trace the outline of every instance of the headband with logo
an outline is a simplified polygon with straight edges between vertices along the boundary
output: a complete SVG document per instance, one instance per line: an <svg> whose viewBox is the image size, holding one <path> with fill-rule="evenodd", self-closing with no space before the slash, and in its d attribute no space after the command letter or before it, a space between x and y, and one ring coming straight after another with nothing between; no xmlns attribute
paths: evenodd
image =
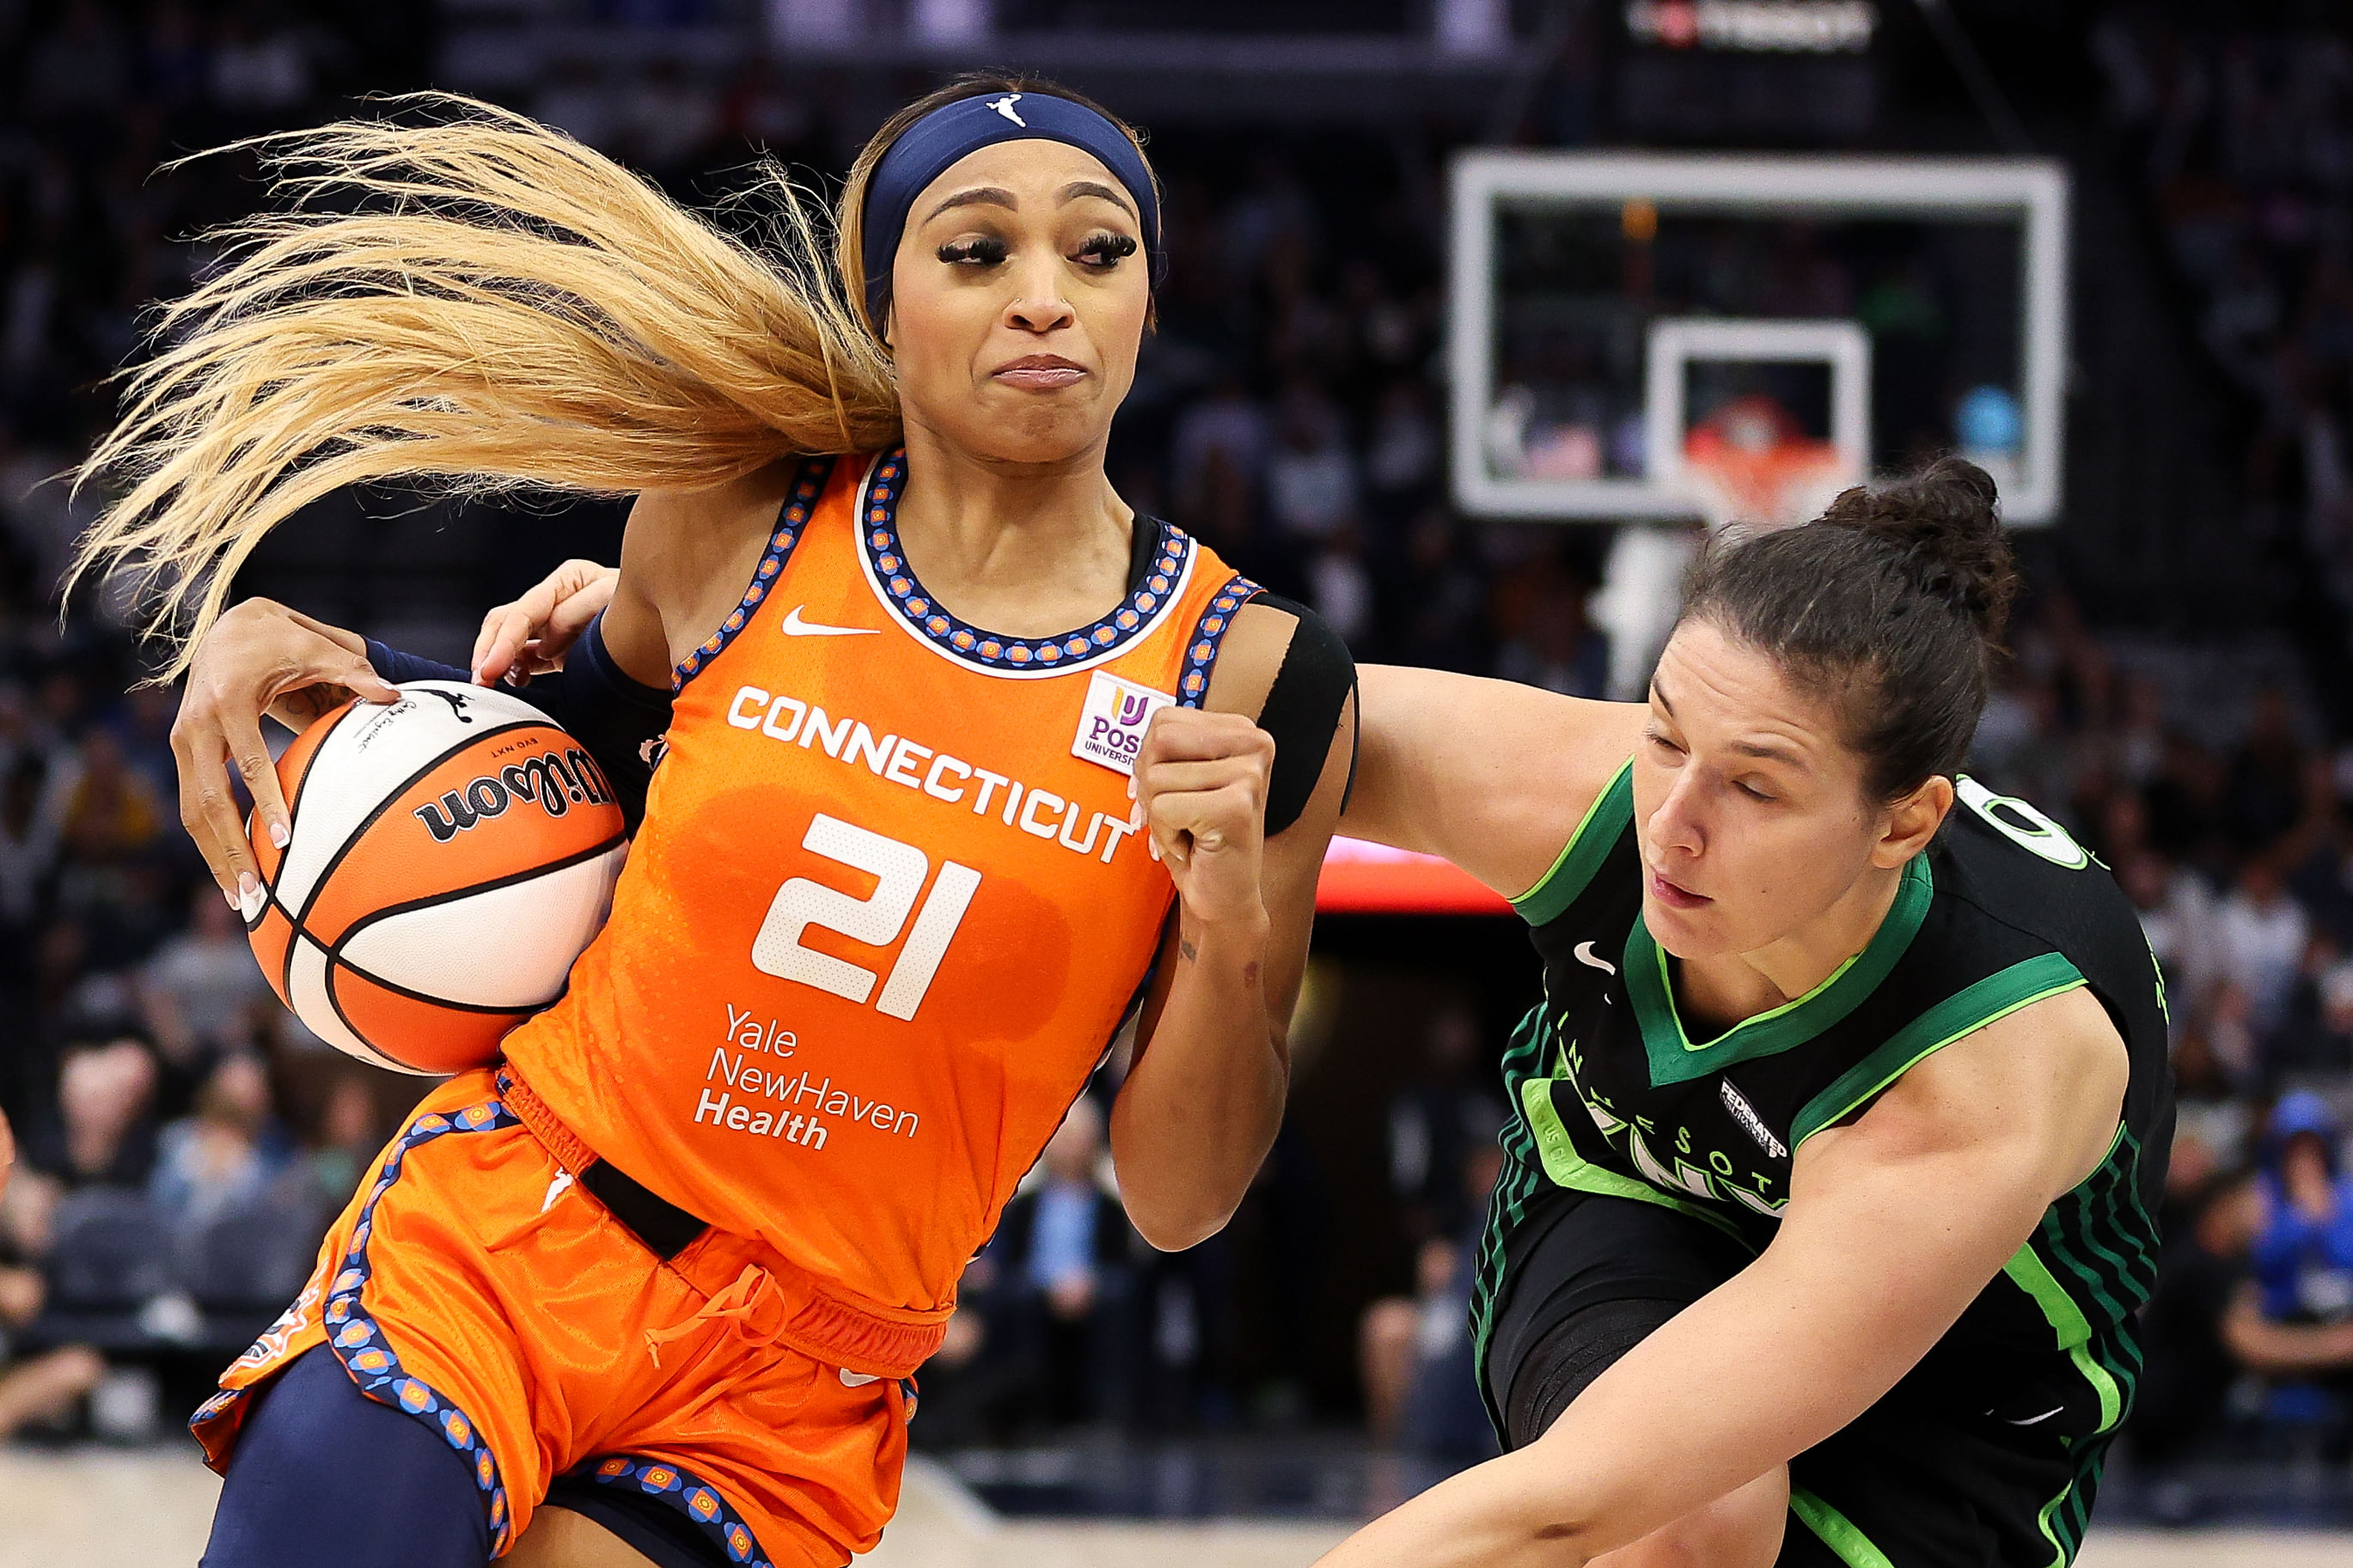
<svg viewBox="0 0 2353 1568"><path fill-rule="evenodd" d="M866 189L862 219L862 250L869 315L879 332L889 298L892 262L911 209L918 195L958 160L977 150L1000 142L1029 139L1060 142L1092 153L1114 176L1136 203L1150 280L1157 289L1165 268L1156 196L1149 171L1131 139L1102 114L1072 100L1043 93L1009 92L967 98L944 105L907 127L878 163Z"/></svg>

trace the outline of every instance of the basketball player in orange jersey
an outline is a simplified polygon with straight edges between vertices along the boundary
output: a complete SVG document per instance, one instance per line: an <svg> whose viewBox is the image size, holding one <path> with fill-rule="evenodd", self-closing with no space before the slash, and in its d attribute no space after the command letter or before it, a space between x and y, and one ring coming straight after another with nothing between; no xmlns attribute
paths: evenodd
<svg viewBox="0 0 2353 1568"><path fill-rule="evenodd" d="M893 117L857 161L841 205L839 293L819 267L780 272L575 143L489 109L427 129L343 124L280 144L309 188L397 203L280 218L177 311L182 336L141 374L130 416L94 462L130 478L84 559L142 556L200 605L178 744L185 817L226 892L251 911L258 891L221 762L257 786L256 833L287 831L257 724L270 706L299 719L327 685L375 698L409 659L263 604L214 621L229 563L321 487L402 474L636 490L613 599L546 697L561 717L575 677L673 710L640 750L643 818L606 929L575 966L566 996L506 1038L505 1058L429 1093L329 1236L311 1288L230 1372L194 1424L226 1480L207 1564L471 1565L509 1551L529 1563L840 1563L874 1543L896 1500L915 1369L939 1342L961 1269L1122 1028L1138 1042L1111 1121L1124 1205L1146 1238L1176 1248L1213 1234L1234 1210L1276 1131L1316 876L1354 754L1345 650L1304 610L1270 604L1194 540L1134 514L1105 479L1103 446L1150 316L1160 233L1155 186L1132 132L1069 94L1004 79L946 89Z"/></svg>

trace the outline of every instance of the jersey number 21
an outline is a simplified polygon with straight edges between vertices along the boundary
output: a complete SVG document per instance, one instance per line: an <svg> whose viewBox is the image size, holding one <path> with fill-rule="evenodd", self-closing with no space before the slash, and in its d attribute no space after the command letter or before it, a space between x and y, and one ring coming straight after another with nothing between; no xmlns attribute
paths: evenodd
<svg viewBox="0 0 2353 1568"><path fill-rule="evenodd" d="M788 879L778 890L753 942L752 962L759 971L865 1004L879 978L873 971L802 945L801 937L810 926L834 931L862 944L883 948L897 939L930 873L930 859L923 850L820 813L811 822L801 847L819 856L876 877L875 891L862 900L804 878ZM982 879L971 867L944 861L874 1005L880 1013L903 1020L913 1018Z"/></svg>

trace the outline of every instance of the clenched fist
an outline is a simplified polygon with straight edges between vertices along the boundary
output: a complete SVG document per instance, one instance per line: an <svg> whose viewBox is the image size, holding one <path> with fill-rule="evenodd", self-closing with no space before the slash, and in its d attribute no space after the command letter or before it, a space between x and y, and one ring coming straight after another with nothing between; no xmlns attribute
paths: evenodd
<svg viewBox="0 0 2353 1568"><path fill-rule="evenodd" d="M1245 716L1171 706L1154 714L1139 752L1131 784L1155 853L1167 864L1187 916L1207 924L1262 923L1268 919L1261 892L1266 800L1275 749L1271 736Z"/></svg>

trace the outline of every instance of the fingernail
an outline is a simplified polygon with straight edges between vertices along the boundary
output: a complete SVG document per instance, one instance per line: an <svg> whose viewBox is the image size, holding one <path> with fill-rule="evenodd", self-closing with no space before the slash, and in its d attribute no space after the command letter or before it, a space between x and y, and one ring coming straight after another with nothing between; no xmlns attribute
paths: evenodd
<svg viewBox="0 0 2353 1568"><path fill-rule="evenodd" d="M1132 801L1135 799L1137 795L1137 785L1132 774L1127 782L1127 797Z"/></svg>
<svg viewBox="0 0 2353 1568"><path fill-rule="evenodd" d="M222 892L226 904L234 910L240 910L240 900L238 892L235 889L223 888Z"/></svg>
<svg viewBox="0 0 2353 1568"><path fill-rule="evenodd" d="M240 874L239 884L239 912L248 922L258 914L265 900L265 896L259 883L251 872Z"/></svg>
<svg viewBox="0 0 2353 1568"><path fill-rule="evenodd" d="M290 834L286 825L281 822L272 822L269 828L269 837L274 847L281 850L285 849L290 841Z"/></svg>

